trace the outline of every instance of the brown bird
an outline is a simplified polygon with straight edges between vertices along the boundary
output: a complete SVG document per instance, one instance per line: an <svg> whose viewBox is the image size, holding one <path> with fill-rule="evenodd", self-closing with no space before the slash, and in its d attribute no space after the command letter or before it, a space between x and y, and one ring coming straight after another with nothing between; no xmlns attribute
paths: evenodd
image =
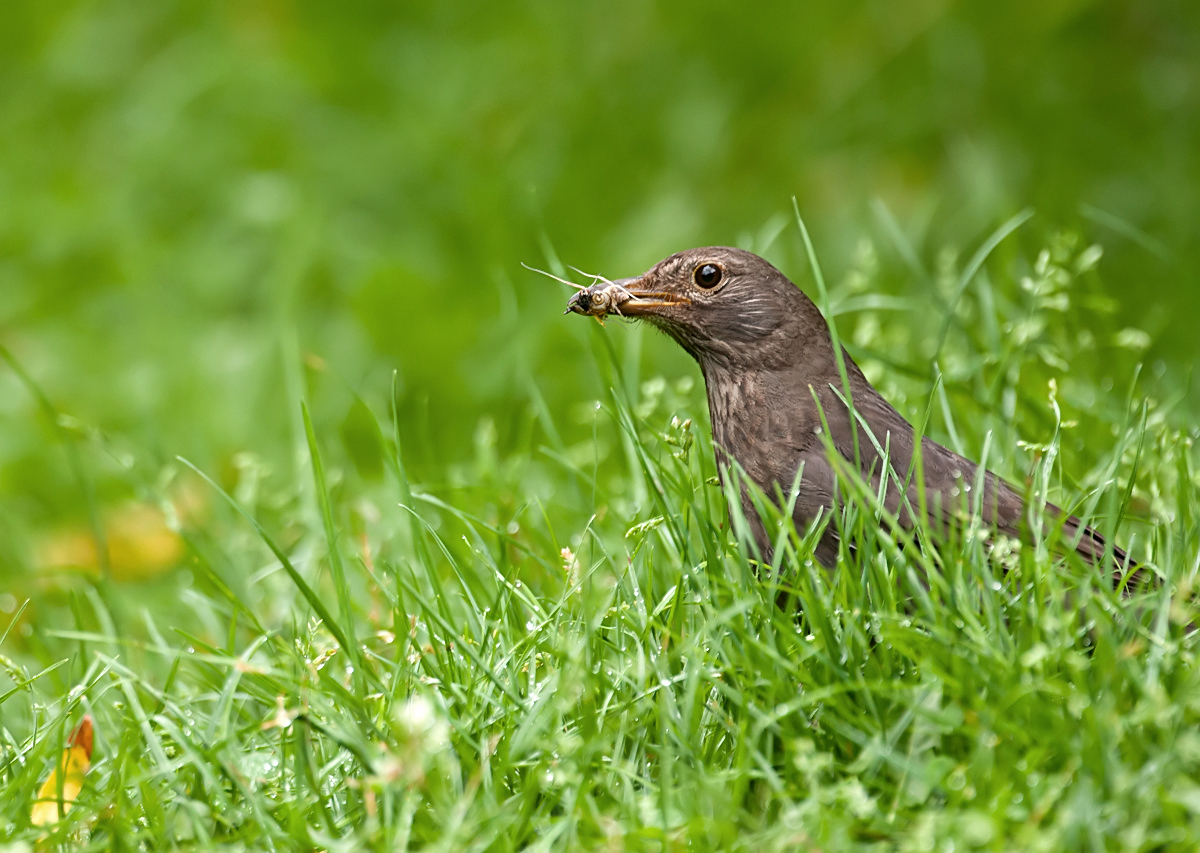
<svg viewBox="0 0 1200 853"><path fill-rule="evenodd" d="M917 476L910 476L916 438L914 428L876 391L847 352L842 351L844 384L828 325L815 304L774 266L752 253L734 248L694 248L668 257L639 277L612 281L602 280L572 295L567 310L592 316L617 315L644 319L667 333L698 362L704 377L719 467L734 462L771 500L794 498L793 520L800 531L842 503L835 461L855 470L876 493L887 474L883 505L901 527L912 528L915 509L924 504L930 529L943 536L960 523L972 488L982 481L981 518L997 532L1029 542L1023 498L1013 487L987 470L978 481L978 465L927 437L921 437L921 462L926 501L920 502ZM1064 544L1096 564L1104 562L1107 549L1115 585L1133 566L1122 549L1108 545L1099 533L1052 504L1046 504L1046 525L1060 525ZM763 559L771 559L772 541L745 487L739 500ZM836 525L827 525L814 552L820 563L832 567L839 551Z"/></svg>

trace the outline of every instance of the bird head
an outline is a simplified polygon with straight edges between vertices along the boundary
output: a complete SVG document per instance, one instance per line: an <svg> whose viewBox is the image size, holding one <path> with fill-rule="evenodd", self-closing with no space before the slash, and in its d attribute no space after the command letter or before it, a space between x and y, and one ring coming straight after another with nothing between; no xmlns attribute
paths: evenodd
<svg viewBox="0 0 1200 853"><path fill-rule="evenodd" d="M765 365L792 348L791 339L816 321L825 335L824 322L809 299L774 266L753 253L734 248L710 247L686 250L666 258L638 277L599 282L572 295L567 310L593 316L616 315L644 319L666 332L703 365L716 360L735 364L741 362Z"/></svg>

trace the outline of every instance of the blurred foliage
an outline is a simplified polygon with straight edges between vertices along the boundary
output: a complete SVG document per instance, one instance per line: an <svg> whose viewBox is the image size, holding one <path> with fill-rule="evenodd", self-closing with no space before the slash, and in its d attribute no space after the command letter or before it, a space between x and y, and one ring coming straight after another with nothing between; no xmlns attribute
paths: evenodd
<svg viewBox="0 0 1200 853"><path fill-rule="evenodd" d="M319 434L341 437L339 451L360 477L377 478L382 467L369 413L387 414L394 384L406 459L418 477L436 482L480 445L525 446L530 402L559 414L605 393L585 361L586 325L559 317L565 289L520 268L567 263L611 275L636 273L667 253L695 244L732 243L762 248L804 287L808 280L793 230L775 238L796 195L832 279L855 276L866 245L882 267L872 281L911 295L914 281L968 254L1001 222L1028 204L1038 215L1014 239L1032 255L1062 226L1104 246L1101 270L1121 326L1151 334L1150 358L1179 378L1194 360L1200 169L1200 15L1195 4L1025 0L999 5L943 2L770 3L747 9L714 3L432 4L32 2L0 4L0 339L47 399L46 407L7 365L0 367L0 557L4 576L34 558L29 531L90 524L131 497L154 498L170 485L169 459L180 453L233 485L249 474L289 482L304 440L291 400L308 395ZM669 343L649 336L633 352L673 379L692 370ZM587 437L593 423L587 414L565 424Z"/></svg>
<svg viewBox="0 0 1200 853"><path fill-rule="evenodd" d="M30 806L62 760L68 719L94 711L99 759L54 841L276 845L319 848L476 832L516 848L548 828L596 845L625 831L687 831L701 848L790 849L815 837L827 849L951 839L986 848L1011 832L1022 849L1175 848L1200 833L1193 650L1182 640L1197 551L1196 396L1189 383L1200 307L1200 8L1193 2L871 0L834 3L378 3L9 0L0 4L0 802L0 838L37 839ZM1118 602L1080 567L1082 597L1060 594L1067 575L1043 553L986 589L993 568L972 539L919 619L895 594L916 548L839 568L834 584L805 567L803 617L819 630L798 632L729 541L696 369L672 343L641 327L561 316L567 289L520 266L628 275L685 246L732 243L763 252L811 294L816 292L792 214L792 197L813 233L843 339L890 400L946 443L1099 519L1182 588L1176 600ZM248 515L243 518L175 456L210 474ZM879 537L872 509L857 508L863 537Z"/></svg>

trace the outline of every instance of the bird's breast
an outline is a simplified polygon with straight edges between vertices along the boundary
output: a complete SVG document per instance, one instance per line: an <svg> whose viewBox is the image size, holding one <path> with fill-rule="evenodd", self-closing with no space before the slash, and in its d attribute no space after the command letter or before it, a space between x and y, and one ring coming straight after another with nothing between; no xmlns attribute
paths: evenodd
<svg viewBox="0 0 1200 853"><path fill-rule="evenodd" d="M725 457L736 462L755 483L768 492L775 482L787 484L793 479L802 453L820 439L821 421L810 396L806 407L804 399L798 399L794 389L785 389L759 374L745 373L738 375L723 371L707 370L705 377L714 440L719 462Z"/></svg>

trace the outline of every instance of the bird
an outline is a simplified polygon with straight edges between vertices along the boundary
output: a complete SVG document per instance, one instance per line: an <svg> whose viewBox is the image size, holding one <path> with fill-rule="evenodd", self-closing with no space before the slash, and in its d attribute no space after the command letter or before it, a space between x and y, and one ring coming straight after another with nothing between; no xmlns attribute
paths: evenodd
<svg viewBox="0 0 1200 853"><path fill-rule="evenodd" d="M918 436L913 426L876 390L847 351L836 347L828 322L810 298L771 263L747 250L705 246L672 254L638 277L613 280L599 278L570 297L566 312L595 316L617 315L649 322L677 342L698 364L703 375L718 467L727 472L731 466L781 507L792 506L792 518L799 532L833 514L845 500L838 469L853 471L877 494L886 478L881 501L893 523L910 530L923 510L931 532L943 537L962 524L969 491L982 483L983 495L976 498L982 520L994 533L1031 542L1023 495L1008 482L927 436ZM1111 573L1114 586L1130 589L1140 572L1124 550L1056 505L1045 503L1045 535L1055 523L1061 528L1060 543ZM774 541L755 505L754 493L743 484L730 502L738 501L762 560L771 561ZM838 526L827 523L812 554L826 568L835 567L839 552ZM918 489L923 479L924 501Z"/></svg>

